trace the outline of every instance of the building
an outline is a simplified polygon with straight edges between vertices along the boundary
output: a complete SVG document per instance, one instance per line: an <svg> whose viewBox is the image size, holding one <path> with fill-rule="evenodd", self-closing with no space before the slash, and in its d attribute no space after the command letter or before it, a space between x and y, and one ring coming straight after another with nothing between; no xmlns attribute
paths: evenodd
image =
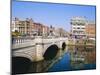
<svg viewBox="0 0 100 75"><path fill-rule="evenodd" d="M42 36L43 32L43 25L40 23L33 23L34 27L35 28L33 28L35 32L36 32L38 36Z"/></svg>
<svg viewBox="0 0 100 75"><path fill-rule="evenodd" d="M11 27L11 31L14 32L16 30L18 30L15 24L15 21L12 21Z"/></svg>
<svg viewBox="0 0 100 75"><path fill-rule="evenodd" d="M86 36L85 28L87 23L86 18L84 17L72 17L71 20L70 25L71 23L71 32L73 37L78 39L81 38L85 38Z"/></svg>
<svg viewBox="0 0 100 75"><path fill-rule="evenodd" d="M47 36L49 32L49 27L40 23L35 23L37 22L33 23L33 27L32 30L33 28L33 32L35 35L42 36Z"/></svg>
<svg viewBox="0 0 100 75"><path fill-rule="evenodd" d="M45 37L50 36L54 37L52 36L57 37L63 37L67 36L67 35L66 31L62 28L56 28L51 25L50 26L50 27L47 26L43 24L35 22L31 19L27 18L24 20L19 20L18 18L14 18L12 21L11 28L12 32L13 32L17 31L19 35L20 34L22 36L42 36Z"/></svg>
<svg viewBox="0 0 100 75"><path fill-rule="evenodd" d="M14 18L12 21L11 28L12 32L18 31L17 32L19 33L23 36L48 36L50 32L50 28L47 26L40 23L37 23L35 22L31 19L27 18L24 20L19 20L18 18Z"/></svg>
<svg viewBox="0 0 100 75"><path fill-rule="evenodd" d="M14 31L18 31L21 35L28 36L32 35L32 30L33 20L31 19L26 18L26 20L19 20L18 18L14 18L12 22L12 25L11 25L13 33Z"/></svg>
<svg viewBox="0 0 100 75"><path fill-rule="evenodd" d="M96 32L95 28L96 30L95 23L96 22L90 21L89 21L86 26L86 34L88 38L95 38L96 36L95 32L96 34L95 30Z"/></svg>
<svg viewBox="0 0 100 75"><path fill-rule="evenodd" d="M43 26L43 36L45 36L45 37L49 35L50 28L48 26L44 25Z"/></svg>

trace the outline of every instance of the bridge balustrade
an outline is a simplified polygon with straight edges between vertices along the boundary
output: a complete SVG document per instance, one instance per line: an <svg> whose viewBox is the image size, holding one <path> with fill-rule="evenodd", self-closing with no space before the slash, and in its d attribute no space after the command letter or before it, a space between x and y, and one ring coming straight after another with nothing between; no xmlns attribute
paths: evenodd
<svg viewBox="0 0 100 75"><path fill-rule="evenodd" d="M13 37L12 40L12 44L20 44L28 42L34 39L35 38L31 38L27 37L29 38L25 37Z"/></svg>

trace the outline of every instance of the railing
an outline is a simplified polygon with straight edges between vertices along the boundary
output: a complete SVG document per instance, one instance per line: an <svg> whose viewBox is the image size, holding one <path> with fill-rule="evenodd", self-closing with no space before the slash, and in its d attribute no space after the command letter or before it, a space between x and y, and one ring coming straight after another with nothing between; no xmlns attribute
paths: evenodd
<svg viewBox="0 0 100 75"><path fill-rule="evenodd" d="M12 44L22 44L23 43L31 42L33 40L40 38L44 40L48 40L48 41L54 41L54 40L58 40L59 39L59 37L52 37L53 36L43 37L43 36L35 36L35 37L12 37ZM60 38L62 38L60 37ZM64 39L64 38L63 38ZM51 39L51 40L50 39Z"/></svg>
<svg viewBox="0 0 100 75"><path fill-rule="evenodd" d="M35 39L36 38L24 37L12 37L12 44L19 44L28 42Z"/></svg>

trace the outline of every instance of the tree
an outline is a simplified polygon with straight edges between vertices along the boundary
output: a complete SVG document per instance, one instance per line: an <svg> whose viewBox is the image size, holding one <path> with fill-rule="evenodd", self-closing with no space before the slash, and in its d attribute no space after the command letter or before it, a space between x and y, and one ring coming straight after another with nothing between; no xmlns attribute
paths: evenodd
<svg viewBox="0 0 100 75"><path fill-rule="evenodd" d="M13 33L12 31L12 36L15 37L17 37L21 35L20 32L19 33L16 29Z"/></svg>

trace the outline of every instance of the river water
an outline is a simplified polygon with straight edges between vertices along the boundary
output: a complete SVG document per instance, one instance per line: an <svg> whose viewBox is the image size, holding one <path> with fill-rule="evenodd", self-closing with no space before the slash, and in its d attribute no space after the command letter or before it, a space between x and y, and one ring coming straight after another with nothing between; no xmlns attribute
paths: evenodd
<svg viewBox="0 0 100 75"><path fill-rule="evenodd" d="M68 46L68 50L64 55L61 60L60 60L56 63L50 68L49 68L47 72L51 72L66 71L81 70L82 70L96 69L96 52L95 47L91 46Z"/></svg>
<svg viewBox="0 0 100 75"><path fill-rule="evenodd" d="M18 60L14 58L15 60L13 61L17 61L17 62L13 64L18 66L15 67L15 70L13 72L17 74L28 73L38 73L49 72L53 72L66 71L70 71L81 70L85 70L96 69L96 47L94 46L67 46L65 50L59 50L59 51L56 56L56 57L51 60L44 60L37 62L32 62L28 63L25 61L21 59L22 60ZM21 61L25 63L20 63L22 64L18 63ZM26 68L25 70L25 66L29 66ZM50 51L52 51L51 49ZM50 55L52 55L51 53Z"/></svg>

